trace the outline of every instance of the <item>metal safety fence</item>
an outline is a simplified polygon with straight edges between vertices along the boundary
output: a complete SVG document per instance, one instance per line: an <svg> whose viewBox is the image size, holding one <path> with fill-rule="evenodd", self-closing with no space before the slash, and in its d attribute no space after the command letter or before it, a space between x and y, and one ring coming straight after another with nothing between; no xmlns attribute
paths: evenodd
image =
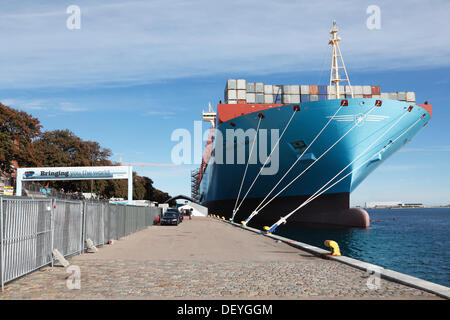
<svg viewBox="0 0 450 320"><path fill-rule="evenodd" d="M49 264L53 265L54 259L53 252L55 248L65 257L83 253L86 248L86 240L91 239L95 246L103 245L112 240L116 240L150 226L161 213L161 208L155 207L146 207L101 203L94 203L54 199L34 199L19 197L0 197L0 280L2 291L4 288L4 284Z"/></svg>

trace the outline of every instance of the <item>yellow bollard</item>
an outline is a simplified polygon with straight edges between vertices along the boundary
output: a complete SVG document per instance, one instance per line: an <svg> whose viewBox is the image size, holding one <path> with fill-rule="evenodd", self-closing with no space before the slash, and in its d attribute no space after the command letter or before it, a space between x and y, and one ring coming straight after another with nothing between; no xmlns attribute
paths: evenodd
<svg viewBox="0 0 450 320"><path fill-rule="evenodd" d="M338 243L332 240L326 240L324 243L324 245L330 248L331 248L331 255L334 256L341 256L340 250L338 244Z"/></svg>
<svg viewBox="0 0 450 320"><path fill-rule="evenodd" d="M266 226L265 225L263 229L266 231L266 234L270 234L272 233L268 232L270 229L270 227Z"/></svg>
<svg viewBox="0 0 450 320"><path fill-rule="evenodd" d="M241 221L241 224L244 226L246 226L246 222L245 221Z"/></svg>
<svg viewBox="0 0 450 320"><path fill-rule="evenodd" d="M225 220L225 218L226 217L222 216L222 220Z"/></svg>

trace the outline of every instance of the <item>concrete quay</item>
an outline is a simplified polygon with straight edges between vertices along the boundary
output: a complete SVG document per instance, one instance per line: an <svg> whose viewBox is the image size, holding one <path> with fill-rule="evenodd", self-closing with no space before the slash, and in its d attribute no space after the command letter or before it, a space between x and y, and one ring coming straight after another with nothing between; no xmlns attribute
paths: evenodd
<svg viewBox="0 0 450 320"><path fill-rule="evenodd" d="M442 299L437 295L383 278L374 283L367 272L336 260L323 259L312 253L295 247L277 239L264 236L212 218L194 218L190 220L186 219L178 226L152 226L100 248L97 253L86 253L68 259L72 267L80 267L80 289L73 288L73 276L63 267L46 267L7 284L4 292L0 294L0 299L208 299Z"/></svg>

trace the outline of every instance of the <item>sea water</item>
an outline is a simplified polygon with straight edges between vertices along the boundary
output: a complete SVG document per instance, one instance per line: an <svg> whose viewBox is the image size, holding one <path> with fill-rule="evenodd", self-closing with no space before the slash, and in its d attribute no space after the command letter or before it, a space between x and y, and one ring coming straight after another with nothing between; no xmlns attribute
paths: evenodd
<svg viewBox="0 0 450 320"><path fill-rule="evenodd" d="M412 208L410 209L381 209L367 210L370 216L371 224L369 229L350 228L308 229L289 230L280 228L276 234L295 240L329 250L323 243L326 239L338 242L342 254L356 259L374 264L436 283L450 287L450 208Z"/></svg>

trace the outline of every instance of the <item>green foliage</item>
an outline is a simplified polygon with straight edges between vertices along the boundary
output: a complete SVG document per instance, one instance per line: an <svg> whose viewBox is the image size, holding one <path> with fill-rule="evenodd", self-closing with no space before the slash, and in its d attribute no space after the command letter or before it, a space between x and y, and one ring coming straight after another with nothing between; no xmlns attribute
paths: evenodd
<svg viewBox="0 0 450 320"><path fill-rule="evenodd" d="M111 150L101 147L99 143L94 141L84 141L69 130L58 130L42 132L39 120L24 112L0 104L0 171L11 172L11 165L14 160L18 161L19 166L54 167L79 166L104 166L119 165L110 161ZM58 190L64 189L65 192L75 192L79 191L90 192L92 187L93 192L106 198L116 197L127 198L127 180L96 180L92 181L59 181L49 182L48 185ZM167 194L153 187L153 181L147 177L142 177L133 172L133 198L137 200L147 200L163 202L171 197Z"/></svg>
<svg viewBox="0 0 450 320"><path fill-rule="evenodd" d="M98 165L102 163L109 166L111 163L107 158L111 155L111 151L108 149L104 149L96 142L88 141L84 141L67 129L65 130L56 130L42 133L38 140L34 141L36 156L40 165L51 166L85 166Z"/></svg>
<svg viewBox="0 0 450 320"><path fill-rule="evenodd" d="M0 170L8 173L12 172L13 161L17 161L19 166L31 166L35 164L34 151L33 153L32 143L40 134L41 125L38 119L33 117L25 112L11 108L0 103Z"/></svg>

